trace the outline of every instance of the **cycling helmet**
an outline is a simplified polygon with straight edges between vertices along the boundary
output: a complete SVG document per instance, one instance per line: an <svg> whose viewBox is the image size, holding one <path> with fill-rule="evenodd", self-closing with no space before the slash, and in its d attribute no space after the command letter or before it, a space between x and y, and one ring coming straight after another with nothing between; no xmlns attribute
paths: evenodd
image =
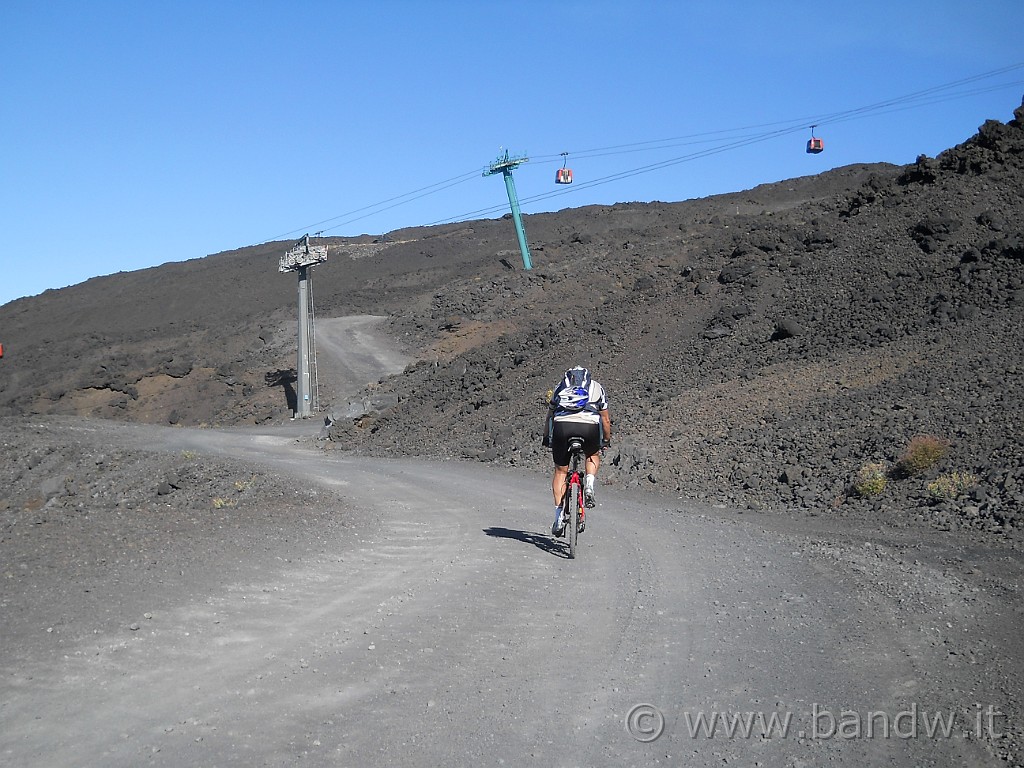
<svg viewBox="0 0 1024 768"><path fill-rule="evenodd" d="M590 371L586 368L578 365L565 372L564 382L566 387L588 389L591 382L591 376Z"/></svg>

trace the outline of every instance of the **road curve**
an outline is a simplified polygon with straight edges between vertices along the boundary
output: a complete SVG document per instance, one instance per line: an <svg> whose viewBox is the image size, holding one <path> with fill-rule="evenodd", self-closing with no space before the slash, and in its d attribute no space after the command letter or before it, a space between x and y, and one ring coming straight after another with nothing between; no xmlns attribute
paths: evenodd
<svg viewBox="0 0 1024 768"><path fill-rule="evenodd" d="M5 656L0 714L0 764L15 766L416 766L750 766L998 765L975 739L925 735L923 719L949 713L929 710L931 651L893 620L891 611L800 546L802 538L766 528L751 517L603 489L574 561L548 532L550 501L546 468L515 470L474 463L370 460L317 450L308 439L320 424L298 422L273 428L208 430L108 425L122 445L242 459L335 491L357 525L324 534L315 555L252 573L245 581L200 589L132 631L81 639L60 658L26 649ZM322 321L319 337L343 393L403 365L400 355L370 330L377 319ZM880 736L882 723L903 730Z"/></svg>
<svg viewBox="0 0 1024 768"><path fill-rule="evenodd" d="M915 698L923 660L877 608L858 597L784 535L707 509L672 506L636 495L605 490L582 538L578 560L567 560L564 544L549 537L547 478L540 473L452 462L376 461L317 451L285 431L214 431L125 426L123 439L153 449L238 457L339 490L348 506L370 512L361 526L324 541L318 556L258 574L252 581L197 594L137 633L86 640L59 661L6 671L0 752L9 766L105 765L432 766L850 765L991 764L976 743L954 738L854 738L836 733L840 711L896 717ZM759 716L750 732L691 732L712 717ZM773 713L788 731L763 732Z"/></svg>

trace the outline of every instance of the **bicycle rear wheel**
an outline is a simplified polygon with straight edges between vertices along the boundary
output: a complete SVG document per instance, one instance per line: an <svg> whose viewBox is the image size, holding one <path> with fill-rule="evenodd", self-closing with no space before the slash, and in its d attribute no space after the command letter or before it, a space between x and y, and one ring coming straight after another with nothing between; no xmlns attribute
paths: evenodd
<svg viewBox="0 0 1024 768"><path fill-rule="evenodd" d="M576 556L579 516L581 501L581 486L577 483L571 483L568 496L568 509L563 509L563 514L568 513L567 530L568 536L569 558L574 560Z"/></svg>

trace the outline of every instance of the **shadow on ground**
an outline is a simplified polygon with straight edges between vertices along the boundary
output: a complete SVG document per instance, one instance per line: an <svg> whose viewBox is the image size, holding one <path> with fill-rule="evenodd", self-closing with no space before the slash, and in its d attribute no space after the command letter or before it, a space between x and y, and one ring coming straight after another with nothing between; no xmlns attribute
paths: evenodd
<svg viewBox="0 0 1024 768"><path fill-rule="evenodd" d="M533 545L542 551L568 559L568 548L561 542L554 540L550 535L498 527L483 528L485 535L500 538L511 539Z"/></svg>

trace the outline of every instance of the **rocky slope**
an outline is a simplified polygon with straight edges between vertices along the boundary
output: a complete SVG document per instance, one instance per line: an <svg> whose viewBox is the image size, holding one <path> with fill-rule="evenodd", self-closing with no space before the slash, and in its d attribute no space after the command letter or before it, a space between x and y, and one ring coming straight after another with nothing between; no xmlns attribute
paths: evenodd
<svg viewBox="0 0 1024 768"><path fill-rule="evenodd" d="M534 273L512 270L495 279L466 279L434 294L430 309L404 312L395 323L427 348L440 328L458 354L439 344L404 376L380 384L402 402L384 414L334 426L335 440L365 450L479 458L487 462L543 463L539 444L544 395L563 369L577 362L590 366L611 393L616 439L605 466L605 481L734 505L835 514L870 511L884 517L915 517L940 527L969 527L1003 534L1020 526L1024 502L1021 341L1024 324L1022 200L1024 113L1019 109L1011 123L987 122L975 137L934 159L922 157L910 167L855 167L835 174L829 194L803 195L804 179L717 199L680 204L580 209L569 220L530 221L528 233L543 246ZM918 435L948 449L938 460L909 473L900 461ZM886 488L876 495L856 492L859 474L867 465L881 465Z"/></svg>
<svg viewBox="0 0 1024 768"><path fill-rule="evenodd" d="M416 454L545 467L548 461L539 444L544 395L563 369L578 362L590 366L611 394L616 439L601 473L605 482L731 505L814 515L869 515L897 524L924 523L1012 537L1020 530L1024 499L1021 400L1024 233L1024 112L1009 122L987 121L968 142L905 167L881 165L854 166L734 194L684 202L595 206L525 217L536 269L522 271L510 221L496 220L405 230L382 237L331 239L331 260L313 270L317 315L389 314L393 333L417 360L403 374L370 384L367 400L392 406L332 425L330 448L381 454ZM287 391L294 373L294 276L277 274L277 258L288 244L273 243L188 262L104 278L1 306L0 414L65 414L179 424L238 424L288 418ZM915 435L949 448L939 460L913 475L898 464ZM879 464L880 494L856 493L859 472ZM346 412L323 381L322 400L328 411Z"/></svg>

